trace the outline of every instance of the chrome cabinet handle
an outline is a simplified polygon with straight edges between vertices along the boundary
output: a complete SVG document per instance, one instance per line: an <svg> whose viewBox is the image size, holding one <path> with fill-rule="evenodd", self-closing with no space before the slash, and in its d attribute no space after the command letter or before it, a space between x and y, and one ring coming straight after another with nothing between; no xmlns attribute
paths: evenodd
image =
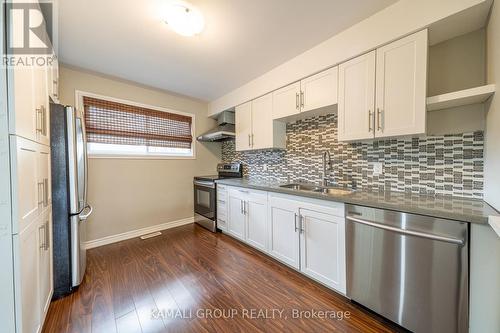
<svg viewBox="0 0 500 333"><path fill-rule="evenodd" d="M43 131L42 118L42 107L38 108L36 108L36 131L43 134L42 131Z"/></svg>
<svg viewBox="0 0 500 333"><path fill-rule="evenodd" d="M45 244L46 233L45 230L46 226L45 224L39 227L39 235L40 241L39 248L45 250L46 245ZM43 237L41 236L42 234L43 236Z"/></svg>
<svg viewBox="0 0 500 333"><path fill-rule="evenodd" d="M254 144L254 134L252 134L251 137L251 145L253 148Z"/></svg>
<svg viewBox="0 0 500 333"><path fill-rule="evenodd" d="M248 134L248 146L251 147L251 136L252 135Z"/></svg>
<svg viewBox="0 0 500 333"><path fill-rule="evenodd" d="M244 209L244 215L247 215L248 209L247 207L248 203L247 201L244 201L244 207L243 205Z"/></svg>
<svg viewBox="0 0 500 333"><path fill-rule="evenodd" d="M298 222L297 224L298 214L296 213L294 213L294 228L296 233L298 230Z"/></svg>
<svg viewBox="0 0 500 333"><path fill-rule="evenodd" d="M44 237L45 236L44 242L45 248L44 248L46 251L49 250L50 245L49 239L50 241L49 228L49 222L48 219L45 223L45 227L44 229L45 233Z"/></svg>
<svg viewBox="0 0 500 333"><path fill-rule="evenodd" d="M38 203L37 201L38 206L44 205L45 200L44 197L44 182L39 182L37 183L38 197Z"/></svg>
<svg viewBox="0 0 500 333"><path fill-rule="evenodd" d="M300 106L299 103L299 93L296 93L296 108L298 111Z"/></svg>
<svg viewBox="0 0 500 333"><path fill-rule="evenodd" d="M243 202L244 201L240 200L240 213L243 214Z"/></svg>
<svg viewBox="0 0 500 333"><path fill-rule="evenodd" d="M299 219L300 225L299 224L300 232L300 233L304 233L305 232L304 223L304 217L301 215L299 215Z"/></svg>
<svg viewBox="0 0 500 333"><path fill-rule="evenodd" d="M300 100L301 108L304 108L304 93L302 90L300 93Z"/></svg>
<svg viewBox="0 0 500 333"><path fill-rule="evenodd" d="M378 107L377 110L377 130L380 131L382 130L381 122L381 118L382 110L381 111Z"/></svg>
<svg viewBox="0 0 500 333"><path fill-rule="evenodd" d="M46 114L46 110L45 106L42 105L41 107L42 113L42 135L46 136L47 134L47 123Z"/></svg>
<svg viewBox="0 0 500 333"><path fill-rule="evenodd" d="M44 207L47 207L48 205L48 193L49 191L48 178L45 178L43 181L43 203Z"/></svg>
<svg viewBox="0 0 500 333"><path fill-rule="evenodd" d="M410 230L402 229L369 221L364 220L351 216L347 216L346 219L347 220L358 223L377 228L390 231L401 234L405 235L409 235L423 238L446 242L456 244L462 246L464 245L464 241L460 239L453 238L414 231Z"/></svg>
<svg viewBox="0 0 500 333"><path fill-rule="evenodd" d="M368 118L369 132L373 131L372 130L372 115L373 113L370 109L368 113Z"/></svg>

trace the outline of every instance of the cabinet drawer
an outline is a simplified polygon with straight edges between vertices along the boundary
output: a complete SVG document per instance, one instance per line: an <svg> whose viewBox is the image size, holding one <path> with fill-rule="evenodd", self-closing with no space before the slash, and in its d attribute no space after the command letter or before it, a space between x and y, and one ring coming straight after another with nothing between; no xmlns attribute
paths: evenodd
<svg viewBox="0 0 500 333"><path fill-rule="evenodd" d="M227 192L225 191L217 191L217 200L221 200L226 201L227 197Z"/></svg>
<svg viewBox="0 0 500 333"><path fill-rule="evenodd" d="M224 232L228 231L227 230L227 225L226 221L218 218L217 221L217 228L223 231Z"/></svg>

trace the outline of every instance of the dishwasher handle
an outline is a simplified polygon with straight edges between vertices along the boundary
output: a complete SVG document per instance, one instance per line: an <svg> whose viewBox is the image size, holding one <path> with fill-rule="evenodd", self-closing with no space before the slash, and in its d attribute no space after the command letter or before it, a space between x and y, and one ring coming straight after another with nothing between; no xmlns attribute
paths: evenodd
<svg viewBox="0 0 500 333"><path fill-rule="evenodd" d="M465 244L464 240L442 236L425 233L420 232L416 231L408 230L403 229L369 221L364 220L351 216L347 216L346 219L350 221L370 226L377 228L394 232L399 233L405 235L409 235L428 239L446 242L455 244L461 246Z"/></svg>

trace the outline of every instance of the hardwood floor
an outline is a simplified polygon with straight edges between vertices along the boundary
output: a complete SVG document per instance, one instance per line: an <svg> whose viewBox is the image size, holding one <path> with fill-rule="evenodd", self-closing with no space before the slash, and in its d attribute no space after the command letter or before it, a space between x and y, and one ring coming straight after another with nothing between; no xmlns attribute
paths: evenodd
<svg viewBox="0 0 500 333"><path fill-rule="evenodd" d="M43 331L47 333L70 332L145 332L357 332L393 332L398 329L392 324L354 304L345 298L314 282L272 259L245 245L223 234L214 234L196 225L188 225L164 231L161 236L145 240L134 239L94 249L88 251L87 272L83 283L76 292L51 304ZM349 311L342 320L332 319L305 318L305 314L312 314L311 310L329 311L338 318L343 311ZM294 318L298 310L308 311L300 318Z"/></svg>

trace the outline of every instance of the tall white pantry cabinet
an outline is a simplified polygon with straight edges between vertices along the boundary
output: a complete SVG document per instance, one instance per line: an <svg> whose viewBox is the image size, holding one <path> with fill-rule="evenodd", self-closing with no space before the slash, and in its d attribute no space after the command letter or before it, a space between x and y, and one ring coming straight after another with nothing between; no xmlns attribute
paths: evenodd
<svg viewBox="0 0 500 333"><path fill-rule="evenodd" d="M2 68L0 76L0 259L0 324L2 332L32 333L41 331L52 296L53 288L52 222L49 109L50 98L57 103L58 73L57 61L54 54L54 66ZM2 22L0 26L1 48L5 55L7 39L14 34L8 23ZM1 6L0 16L5 18L5 7Z"/></svg>

